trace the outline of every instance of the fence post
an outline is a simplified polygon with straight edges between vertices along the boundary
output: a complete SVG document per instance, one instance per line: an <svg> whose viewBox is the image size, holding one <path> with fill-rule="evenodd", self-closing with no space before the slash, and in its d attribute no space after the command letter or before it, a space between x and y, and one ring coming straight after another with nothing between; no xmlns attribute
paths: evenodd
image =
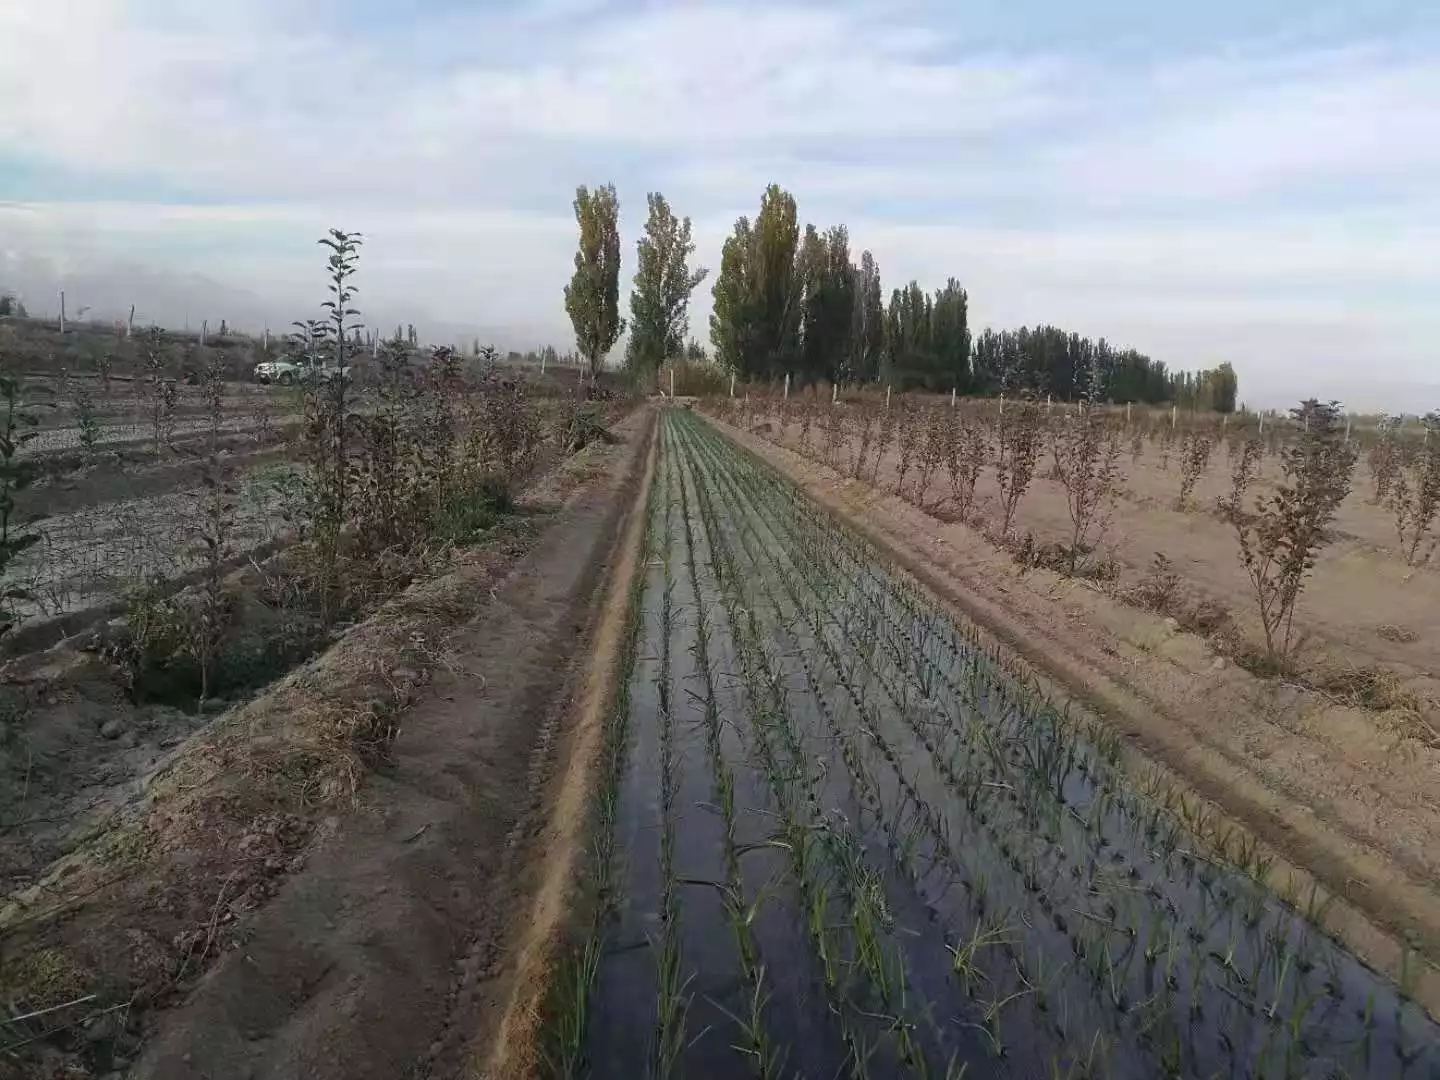
<svg viewBox="0 0 1440 1080"><path fill-rule="evenodd" d="M199 341L200 346L203 347L206 343L208 332L208 320L202 320L202 324Z"/></svg>
<svg viewBox="0 0 1440 1080"><path fill-rule="evenodd" d="M783 400L788 401L789 392L791 379L791 375L788 371L785 376L783 395Z"/></svg>
<svg viewBox="0 0 1440 1080"><path fill-rule="evenodd" d="M1176 427L1178 419L1178 405L1172 405L1172 431L1174 431Z"/></svg>
<svg viewBox="0 0 1440 1080"><path fill-rule="evenodd" d="M133 328L135 307L132 303L129 310L129 314L127 324L126 337L128 338L133 335Z"/></svg>
<svg viewBox="0 0 1440 1080"><path fill-rule="evenodd" d="M838 384L832 384L832 405L838 404Z"/></svg>
<svg viewBox="0 0 1440 1080"><path fill-rule="evenodd" d="M891 397L891 386L887 384L886 391L885 409L888 413L890 407Z"/></svg>
<svg viewBox="0 0 1440 1080"><path fill-rule="evenodd" d="M735 375L733 371L730 373L729 390L729 396L732 400L735 395Z"/></svg>
<svg viewBox="0 0 1440 1080"><path fill-rule="evenodd" d="M999 415L1003 417L1003 412L1005 400L1004 392L1002 391L999 396Z"/></svg>
<svg viewBox="0 0 1440 1080"><path fill-rule="evenodd" d="M1131 402L1126 402L1126 427L1129 428L1131 421Z"/></svg>
<svg viewBox="0 0 1440 1080"><path fill-rule="evenodd" d="M1261 411L1259 415L1259 435L1262 436L1264 431L1265 412Z"/></svg>
<svg viewBox="0 0 1440 1080"><path fill-rule="evenodd" d="M65 294L65 290L59 290L59 327L61 335L65 334L66 311Z"/></svg>
<svg viewBox="0 0 1440 1080"><path fill-rule="evenodd" d="M950 404L951 404L952 409L956 407L957 401L957 392L955 387L952 387L951 400Z"/></svg>

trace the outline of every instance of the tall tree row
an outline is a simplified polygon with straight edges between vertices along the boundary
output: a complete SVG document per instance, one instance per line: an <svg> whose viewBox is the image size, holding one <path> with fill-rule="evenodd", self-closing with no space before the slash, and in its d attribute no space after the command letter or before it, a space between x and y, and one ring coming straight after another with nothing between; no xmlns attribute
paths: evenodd
<svg viewBox="0 0 1440 1080"><path fill-rule="evenodd" d="M1237 406L1238 379L1229 363L1199 373L1177 372L1139 352L1049 325L971 334L967 292L953 276L932 294L913 281L885 296L879 267L869 250L853 263L847 227L800 226L795 197L774 183L764 191L756 216L739 218L723 246L709 324L714 361L744 379L883 383L901 389L956 390L968 394L1027 393L1122 402L1169 403L1229 412ZM687 342L689 298L709 272L688 266L695 249L689 217L678 219L661 193L650 193L645 233L638 243L626 363L631 372L644 377L669 358L705 356L698 342ZM592 192L579 188L574 208L581 233L574 274L565 294L578 345L593 376L626 326L618 315L619 238L617 197L611 184Z"/></svg>

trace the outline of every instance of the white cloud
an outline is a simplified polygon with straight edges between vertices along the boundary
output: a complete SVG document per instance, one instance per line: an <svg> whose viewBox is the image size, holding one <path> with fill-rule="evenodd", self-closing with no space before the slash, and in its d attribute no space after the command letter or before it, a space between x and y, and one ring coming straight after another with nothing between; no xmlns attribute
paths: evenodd
<svg viewBox="0 0 1440 1080"><path fill-rule="evenodd" d="M176 0L11 0L0 10L0 197L8 157L134 191L153 186L154 202L70 202L28 190L23 207L0 208L0 246L45 256L52 275L85 274L92 283L135 263L186 280L196 271L254 294L257 307L286 319L319 292L315 238L332 223L367 233L361 295L386 313L416 310L450 323L509 329L516 342L567 335L560 295L573 243L569 201L575 182L618 181L627 242L638 234L645 190L659 188L696 221L700 261L716 267L722 236L771 179L791 187L807 220L850 223L853 247L875 249L889 287L913 276L932 287L953 273L968 286L977 317L998 323L1052 321L1135 344L1180 367L1233 358L1252 387L1310 378L1365 357L1395 379L1429 378L1440 217L1440 60L1420 42L1373 42L1306 50L1274 42L1186 56L1183 43L1147 64L1117 63L1087 51L975 50L937 28L874 6L702 2L609 10L600 0L539 0L518 11L423 13L368 33L338 0L195 5ZM697 297L694 330L703 338L709 297Z"/></svg>

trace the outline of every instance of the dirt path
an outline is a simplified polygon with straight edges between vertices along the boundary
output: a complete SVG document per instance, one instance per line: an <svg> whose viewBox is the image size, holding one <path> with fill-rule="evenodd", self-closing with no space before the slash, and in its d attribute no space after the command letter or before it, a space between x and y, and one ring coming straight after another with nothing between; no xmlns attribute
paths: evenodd
<svg viewBox="0 0 1440 1080"><path fill-rule="evenodd" d="M448 1077L457 1074L477 1027L493 1019L506 982L498 964L519 888L537 876L526 865L543 845L532 844L557 746L571 720L570 692L579 685L576 659L587 655L595 596L604 580L624 511L631 502L650 429L645 423L630 440L609 476L579 492L548 526L540 541L493 591L491 602L453 641L449 666L441 669L406 718L390 767L365 785L362 811L332 825L332 835L245 928L237 947L225 955L184 1004L164 1018L131 1075L144 1078L219 1077L275 1078Z"/></svg>
<svg viewBox="0 0 1440 1080"><path fill-rule="evenodd" d="M941 523L907 502L719 422L725 433L794 480L826 507L842 515L931 589L1121 729L1132 749L1180 778L1187 787L1253 833L1281 858L1272 873L1281 889L1301 898L1311 874L1335 897L1325 923L1371 964L1397 978L1405 965L1432 1013L1440 1007L1440 973L1405 955L1397 940L1407 938L1432 962L1440 959L1440 801L1436 797L1440 752L1380 729L1366 715L1295 687L1264 682L1218 659L1202 640L1087 587L1042 570L1019 576L1011 558L966 525Z"/></svg>

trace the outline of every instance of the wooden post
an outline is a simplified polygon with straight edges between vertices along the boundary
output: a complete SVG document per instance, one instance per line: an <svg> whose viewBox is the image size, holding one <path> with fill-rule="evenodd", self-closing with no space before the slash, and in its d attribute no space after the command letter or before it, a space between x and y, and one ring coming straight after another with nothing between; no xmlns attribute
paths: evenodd
<svg viewBox="0 0 1440 1080"><path fill-rule="evenodd" d="M548 349L542 349L540 356L541 358L540 373L544 375L546 367Z"/></svg>
<svg viewBox="0 0 1440 1080"><path fill-rule="evenodd" d="M838 383L836 384L832 384L832 405L838 404Z"/></svg>
<svg viewBox="0 0 1440 1080"><path fill-rule="evenodd" d="M732 400L735 395L735 375L733 370L730 375L729 395Z"/></svg>
<svg viewBox="0 0 1440 1080"><path fill-rule="evenodd" d="M888 412L890 408L891 398L891 386L887 384L886 391L885 409Z"/></svg>
<svg viewBox="0 0 1440 1080"><path fill-rule="evenodd" d="M134 321L135 307L132 303L129 310L129 314L127 324L126 335L127 339L133 335L133 327Z"/></svg>
<svg viewBox="0 0 1440 1080"><path fill-rule="evenodd" d="M1046 406L1047 416L1051 411L1053 403L1051 395L1047 393Z"/></svg>
<svg viewBox="0 0 1440 1080"><path fill-rule="evenodd" d="M1178 419L1178 405L1172 405L1172 431L1175 430Z"/></svg>
<svg viewBox="0 0 1440 1080"><path fill-rule="evenodd" d="M1131 402L1126 402L1126 426L1129 427L1131 422Z"/></svg>
<svg viewBox="0 0 1440 1080"><path fill-rule="evenodd" d="M785 376L783 395L783 400L788 401L791 380L791 376L788 371Z"/></svg>
<svg viewBox="0 0 1440 1080"><path fill-rule="evenodd" d="M208 320L202 320L202 324L199 341L200 346L205 346L208 333Z"/></svg>
<svg viewBox="0 0 1440 1080"><path fill-rule="evenodd" d="M1345 442L1348 444L1351 434L1351 418L1347 413L1345 435Z"/></svg>
<svg viewBox="0 0 1440 1080"><path fill-rule="evenodd" d="M999 415L1003 417L1003 412L1005 400L1004 392L1002 391L999 396Z"/></svg>
<svg viewBox="0 0 1440 1080"><path fill-rule="evenodd" d="M66 311L65 294L65 290L59 290L59 327L61 335L65 334Z"/></svg>
<svg viewBox="0 0 1440 1080"><path fill-rule="evenodd" d="M957 392L955 387L952 387L951 400L950 402L952 409L956 407L957 401Z"/></svg>
<svg viewBox="0 0 1440 1080"><path fill-rule="evenodd" d="M1259 415L1259 435L1263 437L1265 416L1265 412L1261 411Z"/></svg>

